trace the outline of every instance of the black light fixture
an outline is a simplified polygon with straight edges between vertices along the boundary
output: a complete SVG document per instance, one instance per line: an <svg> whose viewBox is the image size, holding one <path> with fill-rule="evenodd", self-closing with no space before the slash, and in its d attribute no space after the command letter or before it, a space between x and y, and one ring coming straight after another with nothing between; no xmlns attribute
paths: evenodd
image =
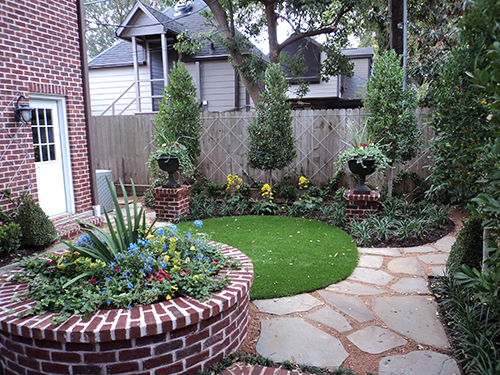
<svg viewBox="0 0 500 375"><path fill-rule="evenodd" d="M32 118L32 111L35 109L30 107L27 103L19 104L20 100L22 99L26 100L26 98L22 95L20 95L17 101L14 111L14 115L17 122L22 122L26 124L30 122Z"/></svg>

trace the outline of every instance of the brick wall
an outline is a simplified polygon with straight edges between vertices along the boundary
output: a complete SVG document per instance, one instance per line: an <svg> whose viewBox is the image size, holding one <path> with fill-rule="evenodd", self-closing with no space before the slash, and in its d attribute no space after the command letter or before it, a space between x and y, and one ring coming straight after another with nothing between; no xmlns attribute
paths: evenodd
<svg viewBox="0 0 500 375"><path fill-rule="evenodd" d="M234 248L224 245L222 249L223 253L241 262L242 266L239 270L222 269L221 274L230 276L231 281L225 289L214 294L209 300L201 302L192 298L183 297L152 305L124 309L100 311L86 320L74 315L66 322L57 326L51 325L52 313L22 319L15 316L20 312L25 311L33 305L33 301L11 302L12 295L26 290L27 284L15 284L5 281L0 283L0 359L6 375L15 374L117 374L197 374L201 370L206 370L214 363L237 350L246 336L249 320L249 291L253 278L253 266L249 258Z"/></svg>
<svg viewBox="0 0 500 375"><path fill-rule="evenodd" d="M65 96L70 145L73 186L75 195L75 203L77 214L91 210L90 182L87 149L79 36L78 31L77 0L1 0L0 6L0 207L11 207L1 192L4 189L11 189L15 198L23 191L27 190L37 199L37 190L31 131L29 125L21 125L15 122L13 111L19 95L24 95L28 100L30 93Z"/></svg>

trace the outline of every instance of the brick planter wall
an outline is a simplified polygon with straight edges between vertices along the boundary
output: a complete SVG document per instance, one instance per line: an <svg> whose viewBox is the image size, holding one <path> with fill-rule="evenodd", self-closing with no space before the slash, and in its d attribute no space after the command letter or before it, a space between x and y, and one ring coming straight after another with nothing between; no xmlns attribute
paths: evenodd
<svg viewBox="0 0 500 375"><path fill-rule="evenodd" d="M354 194L353 190L345 190L343 197L346 207L346 217L348 221L354 218L358 218L362 219L367 217L368 215L376 213L378 209L378 204L380 199L380 195L379 191L372 190L369 194Z"/></svg>
<svg viewBox="0 0 500 375"><path fill-rule="evenodd" d="M52 313L24 318L16 318L18 313L25 311L34 305L34 301L11 302L11 296L27 290L27 284L14 284L7 280L0 283L0 360L6 374L94 374L132 374L136 375L171 374L195 374L237 350L246 336L249 320L249 291L253 278L253 267L250 259L236 249L223 244L222 252L241 262L242 266L240 270L223 269L220 274L230 276L231 282L225 289L213 294L212 298L204 302L188 297L183 297L151 305L122 309L99 311L85 320L75 315L66 322L58 325L51 325Z"/></svg>
<svg viewBox="0 0 500 375"><path fill-rule="evenodd" d="M189 207L189 197L191 190L191 185L183 185L178 188L166 188L160 187L152 189L155 202L155 209L156 217L163 219L169 220L177 218L188 211Z"/></svg>

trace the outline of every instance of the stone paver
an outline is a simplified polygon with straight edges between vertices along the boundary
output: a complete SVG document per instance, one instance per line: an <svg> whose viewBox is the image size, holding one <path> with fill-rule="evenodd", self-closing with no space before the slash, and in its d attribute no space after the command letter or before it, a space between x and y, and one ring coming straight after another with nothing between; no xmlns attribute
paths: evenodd
<svg viewBox="0 0 500 375"><path fill-rule="evenodd" d="M353 329L347 320L342 315L331 309L327 307L321 309L312 313L309 313L305 316L310 319L318 322L335 330L339 332L345 332L349 331Z"/></svg>
<svg viewBox="0 0 500 375"><path fill-rule="evenodd" d="M424 278L413 278L409 277L407 278L403 278L396 283L391 286L391 289L400 293L405 294L419 293L426 294L430 292L428 288L427 283Z"/></svg>
<svg viewBox="0 0 500 375"><path fill-rule="evenodd" d="M398 375L402 374L407 375L459 375L460 371L455 360L446 355L431 351L426 350L422 351L415 351L407 354L387 357L382 358L379 363L379 368L378 375Z"/></svg>
<svg viewBox="0 0 500 375"><path fill-rule="evenodd" d="M359 322L364 322L369 321L375 319L375 317L360 298L356 297L340 295L324 291L319 291L319 294L329 303L344 313L355 319Z"/></svg>
<svg viewBox="0 0 500 375"><path fill-rule="evenodd" d="M434 247L430 246L419 246L415 247L411 247L405 248L403 249L405 253L422 253L437 252L437 251Z"/></svg>
<svg viewBox="0 0 500 375"><path fill-rule="evenodd" d="M258 353L263 356L271 358L275 361L292 360L298 363L305 363L314 366L335 369L339 367L349 355L339 340L298 318L277 318L261 321L261 333L256 348Z"/></svg>
<svg viewBox="0 0 500 375"><path fill-rule="evenodd" d="M377 326L371 326L349 335L348 339L356 345L360 349L365 352L372 354L379 354L390 349L407 344L407 340L403 338L395 333Z"/></svg>
<svg viewBox="0 0 500 375"><path fill-rule="evenodd" d="M363 282L376 285L380 285L382 286L387 284L395 278L382 270L377 270L365 268L356 268L348 279L356 281Z"/></svg>
<svg viewBox="0 0 500 375"><path fill-rule="evenodd" d="M447 252L449 253L453 244L455 243L456 238L452 236L445 236L437 241L434 245L439 251Z"/></svg>
<svg viewBox="0 0 500 375"><path fill-rule="evenodd" d="M424 270L422 265L417 258L413 257L407 257L403 258L397 258L390 261L387 266L389 271L393 273L403 273L412 275L423 276L424 274Z"/></svg>
<svg viewBox="0 0 500 375"><path fill-rule="evenodd" d="M401 254L400 251L394 248L358 248L358 253L363 254L381 255L384 256L398 257L402 255Z"/></svg>
<svg viewBox="0 0 500 375"><path fill-rule="evenodd" d="M272 314L279 315L284 315L296 312L304 311L308 311L314 307L322 305L323 303L317 299L308 294L301 294L294 296L274 299L264 300L259 300L253 301L260 311Z"/></svg>
<svg viewBox="0 0 500 375"><path fill-rule="evenodd" d="M338 292L347 294L358 295L375 295L384 293L388 292L379 286L372 286L346 280L331 285L326 288L327 291Z"/></svg>
<svg viewBox="0 0 500 375"><path fill-rule="evenodd" d="M372 299L373 310L391 329L420 343L443 349L450 347L447 337L441 322L437 314L436 304L432 298L428 296L400 296L395 297L376 297Z"/></svg>
<svg viewBox="0 0 500 375"><path fill-rule="evenodd" d="M418 258L422 261L427 264L432 265L442 264L442 265L446 264L448 258L448 254L432 254L430 255L419 255Z"/></svg>
<svg viewBox="0 0 500 375"><path fill-rule="evenodd" d="M379 256L365 255L360 255L358 263L358 267L373 268L377 269L383 266L383 257Z"/></svg>
<svg viewBox="0 0 500 375"><path fill-rule="evenodd" d="M437 276L444 276L446 273L446 268L443 264L443 266L435 267L431 267L431 269L434 275Z"/></svg>

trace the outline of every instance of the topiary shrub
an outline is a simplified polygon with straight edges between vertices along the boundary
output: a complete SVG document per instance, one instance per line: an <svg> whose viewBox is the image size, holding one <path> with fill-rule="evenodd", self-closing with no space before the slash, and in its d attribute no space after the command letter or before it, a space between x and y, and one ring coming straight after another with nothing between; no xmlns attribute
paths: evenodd
<svg viewBox="0 0 500 375"><path fill-rule="evenodd" d="M35 201L32 197L27 194L23 194L19 201L18 210L15 217L15 222L20 226L22 233L21 246L25 247L29 247L33 246L37 247L47 245L55 240L57 236L57 232L54 225L39 205Z"/></svg>
<svg viewBox="0 0 500 375"><path fill-rule="evenodd" d="M482 222L482 218L469 218L464 224L457 236L455 243L452 245L449 257L447 263L447 269L449 274L453 274L461 270L462 265L466 265L472 268L481 269L483 251Z"/></svg>

